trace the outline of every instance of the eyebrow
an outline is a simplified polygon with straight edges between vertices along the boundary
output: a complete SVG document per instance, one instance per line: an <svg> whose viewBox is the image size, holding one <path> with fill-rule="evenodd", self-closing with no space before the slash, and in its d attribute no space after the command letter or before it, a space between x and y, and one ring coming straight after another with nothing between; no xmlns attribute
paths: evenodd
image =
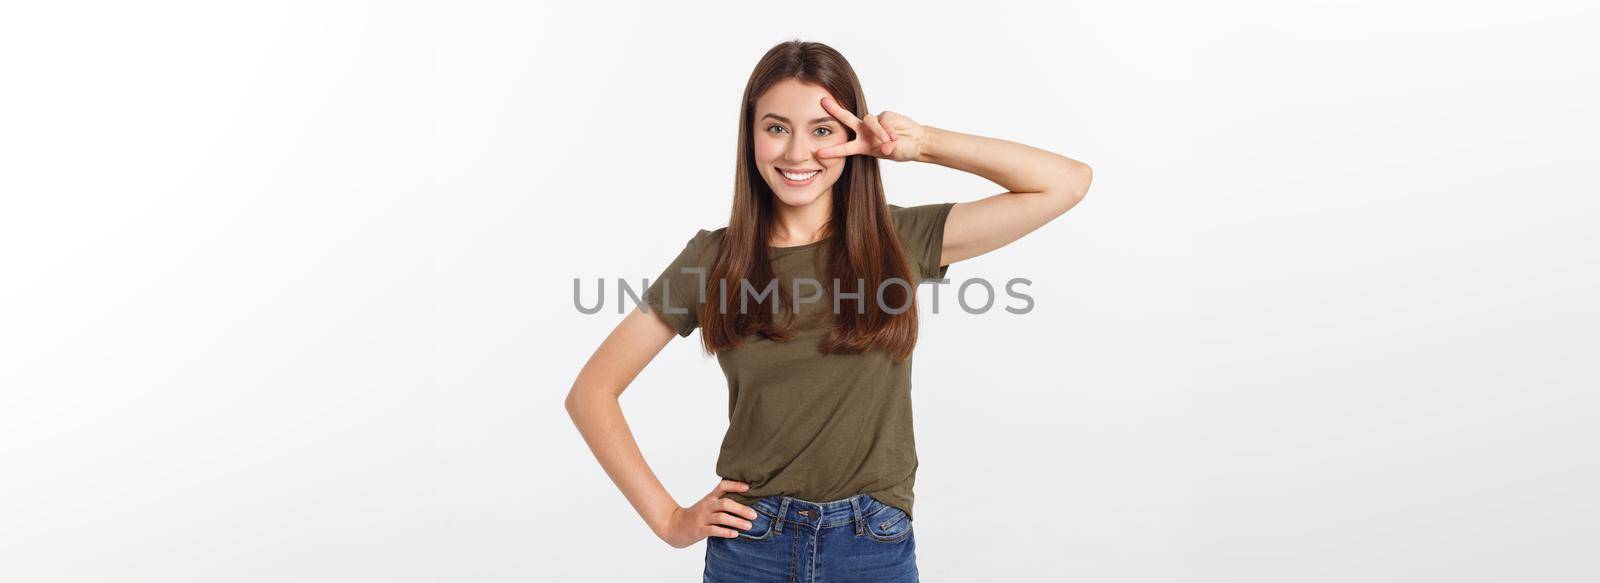
<svg viewBox="0 0 1600 583"><path fill-rule="evenodd" d="M760 119L764 119L770 117L786 123L794 123L786 117L768 112ZM823 123L836 121L833 117L829 116L830 117L822 117L811 120L810 124L815 125Z"/></svg>

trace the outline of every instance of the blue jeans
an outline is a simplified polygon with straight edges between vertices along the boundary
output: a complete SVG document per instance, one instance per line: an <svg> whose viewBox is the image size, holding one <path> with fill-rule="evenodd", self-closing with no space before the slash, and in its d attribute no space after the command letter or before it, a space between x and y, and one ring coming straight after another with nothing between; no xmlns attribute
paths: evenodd
<svg viewBox="0 0 1600 583"><path fill-rule="evenodd" d="M758 514L750 529L740 530L736 539L716 535L706 538L704 583L779 583L824 581L828 583L916 583L918 579L911 519L901 510L863 493L845 499L829 502L814 502L778 495L765 496L750 505Z"/></svg>

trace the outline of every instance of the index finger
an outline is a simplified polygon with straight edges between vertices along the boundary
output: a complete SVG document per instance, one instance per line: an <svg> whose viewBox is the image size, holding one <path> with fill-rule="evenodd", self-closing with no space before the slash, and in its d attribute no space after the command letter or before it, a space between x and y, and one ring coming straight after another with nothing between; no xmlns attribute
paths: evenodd
<svg viewBox="0 0 1600 583"><path fill-rule="evenodd" d="M861 122L854 114L842 108L830 97L822 97L821 102L824 109L831 115L839 119L849 127L859 133Z"/></svg>
<svg viewBox="0 0 1600 583"><path fill-rule="evenodd" d="M727 479L721 479L709 496L713 498L719 498L721 492L741 492L749 490L749 485L745 483Z"/></svg>

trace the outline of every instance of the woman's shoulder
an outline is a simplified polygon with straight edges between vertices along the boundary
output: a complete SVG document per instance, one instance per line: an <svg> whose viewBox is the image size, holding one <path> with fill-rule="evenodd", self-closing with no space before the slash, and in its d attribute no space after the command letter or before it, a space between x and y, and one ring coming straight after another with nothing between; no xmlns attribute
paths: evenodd
<svg viewBox="0 0 1600 583"><path fill-rule="evenodd" d="M921 279L943 279L948 268L942 262L942 244L945 221L956 202L938 202L911 206L889 205L893 222L902 246L915 264L914 268L919 274Z"/></svg>
<svg viewBox="0 0 1600 583"><path fill-rule="evenodd" d="M952 202L937 202L908 206L889 204L890 214L896 228L902 236L914 238L926 235L942 226L950 211L956 203Z"/></svg>
<svg viewBox="0 0 1600 583"><path fill-rule="evenodd" d="M887 204L892 218L898 221L923 220L936 218L945 213L957 203L946 201L903 206L891 203Z"/></svg>
<svg viewBox="0 0 1600 583"><path fill-rule="evenodd" d="M694 239L703 245L709 247L714 248L720 245L725 235L727 226L710 229L700 228L695 235Z"/></svg>
<svg viewBox="0 0 1600 583"><path fill-rule="evenodd" d="M699 229L695 235L696 239L708 242L720 242L725 234L728 227L725 226L712 229L707 229L703 228Z"/></svg>
<svg viewBox="0 0 1600 583"><path fill-rule="evenodd" d="M727 227L719 227L713 229L699 228L687 242L682 252L683 256L695 258L695 263L703 263L710 258L714 258L716 253L720 248Z"/></svg>

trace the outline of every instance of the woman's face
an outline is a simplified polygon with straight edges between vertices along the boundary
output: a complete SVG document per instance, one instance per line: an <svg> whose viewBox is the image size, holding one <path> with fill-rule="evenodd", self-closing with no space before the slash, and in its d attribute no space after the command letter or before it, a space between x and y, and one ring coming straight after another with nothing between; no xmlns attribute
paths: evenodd
<svg viewBox="0 0 1600 583"><path fill-rule="evenodd" d="M845 158L820 159L814 154L818 150L847 142L849 138L845 127L821 106L822 98L831 95L822 87L803 83L793 78L778 82L757 99L754 112L753 140L755 161L763 177L780 202L792 206L803 206L811 203L830 191L845 166Z"/></svg>

